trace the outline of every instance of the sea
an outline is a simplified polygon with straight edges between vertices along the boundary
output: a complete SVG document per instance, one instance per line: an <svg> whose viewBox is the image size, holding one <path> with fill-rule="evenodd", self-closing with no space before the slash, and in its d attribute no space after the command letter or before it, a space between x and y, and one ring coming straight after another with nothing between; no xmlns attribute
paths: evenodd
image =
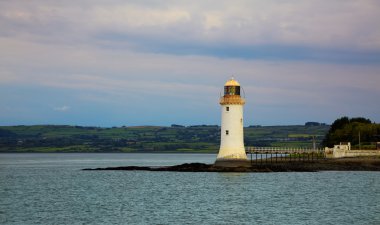
<svg viewBox="0 0 380 225"><path fill-rule="evenodd" d="M322 172L241 173L173 172L129 171L83 171L84 168L91 168L121 166L163 166L194 162L213 163L217 155L212 154L158 154L104 153L54 153L50 154L40 153L19 153L15 154L0 154L0 224L137 224L282 224L296 225L301 224L357 224L380 225L380 172L341 172L336 171Z"/></svg>

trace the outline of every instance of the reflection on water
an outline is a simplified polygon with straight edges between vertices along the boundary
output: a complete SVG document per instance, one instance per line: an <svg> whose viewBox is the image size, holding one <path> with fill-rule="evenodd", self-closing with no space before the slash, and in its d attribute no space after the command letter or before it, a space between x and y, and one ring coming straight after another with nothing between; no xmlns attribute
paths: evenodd
<svg viewBox="0 0 380 225"><path fill-rule="evenodd" d="M247 176L248 174L249 173L234 172L223 172L219 173L222 177L231 179Z"/></svg>

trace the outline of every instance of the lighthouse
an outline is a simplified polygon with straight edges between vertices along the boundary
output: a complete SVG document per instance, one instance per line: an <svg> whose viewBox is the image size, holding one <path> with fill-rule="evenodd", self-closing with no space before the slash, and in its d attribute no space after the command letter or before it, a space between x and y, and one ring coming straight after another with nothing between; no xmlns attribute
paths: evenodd
<svg viewBox="0 0 380 225"><path fill-rule="evenodd" d="M246 154L244 145L243 122L243 108L245 101L240 94L240 84L233 77L225 83L224 88L224 95L220 98L221 112L221 139L219 152L216 160L214 165L217 166L228 167L232 167L247 166L248 162Z"/></svg>

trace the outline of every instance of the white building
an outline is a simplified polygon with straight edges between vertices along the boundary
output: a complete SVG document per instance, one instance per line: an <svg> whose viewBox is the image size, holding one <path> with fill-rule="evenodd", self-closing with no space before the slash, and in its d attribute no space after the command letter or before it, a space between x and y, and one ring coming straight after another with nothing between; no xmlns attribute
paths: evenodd
<svg viewBox="0 0 380 225"><path fill-rule="evenodd" d="M378 150L353 150L352 151L350 142L342 142L338 145L334 145L334 147L332 148L325 147L325 153L327 158L336 158L355 157L366 157L370 156L379 157L380 155L380 151Z"/></svg>
<svg viewBox="0 0 380 225"><path fill-rule="evenodd" d="M216 166L233 167L241 166L245 166L249 165L246 154L244 145L243 122L243 105L245 104L245 100L240 96L240 84L232 78L226 82L224 86L224 95L220 98L221 112L221 139L220 148L215 164Z"/></svg>

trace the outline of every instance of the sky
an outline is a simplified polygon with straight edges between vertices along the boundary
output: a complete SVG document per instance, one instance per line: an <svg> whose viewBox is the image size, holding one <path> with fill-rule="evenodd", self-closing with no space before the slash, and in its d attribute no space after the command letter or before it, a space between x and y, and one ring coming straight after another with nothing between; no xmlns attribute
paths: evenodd
<svg viewBox="0 0 380 225"><path fill-rule="evenodd" d="M341 116L364 117L380 123L380 1L376 0L304 0L210 0L196 1L174 0L106 0L78 0L74 1L38 0L0 1L0 125L59 124L102 127L148 125L168 126L172 124L191 125L220 125L220 111L219 98L225 82L232 76L241 83L246 101L244 108L244 125L293 125L313 121L329 124Z"/></svg>

